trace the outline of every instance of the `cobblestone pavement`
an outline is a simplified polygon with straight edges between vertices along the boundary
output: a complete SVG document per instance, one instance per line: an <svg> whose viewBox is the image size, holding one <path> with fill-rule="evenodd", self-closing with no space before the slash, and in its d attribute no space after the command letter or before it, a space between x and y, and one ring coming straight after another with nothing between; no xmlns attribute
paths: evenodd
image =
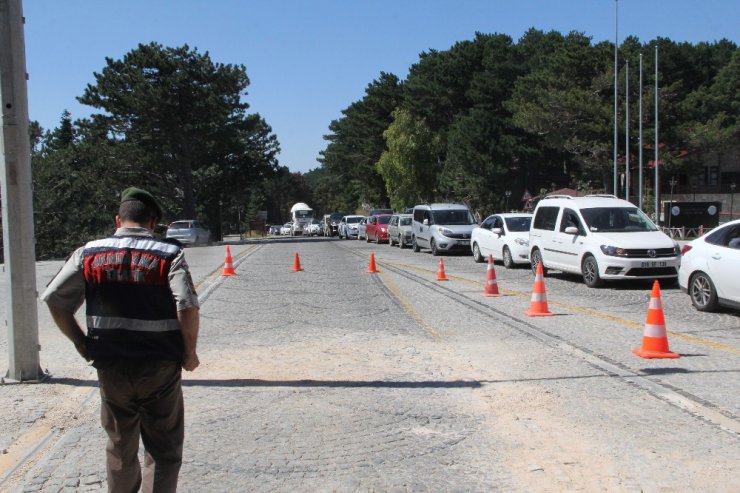
<svg viewBox="0 0 740 493"><path fill-rule="evenodd" d="M186 441L180 491L740 491L740 435L736 432L738 407L737 317L730 313L717 314L709 324L681 306L681 292L667 289L663 306L676 307L677 317L666 315L670 331L693 337L671 338L671 348L686 356L677 361L637 359L628 350L639 345L647 302L642 285L592 291L562 276L548 277L548 298L557 316L538 319L523 318L533 277L525 270L496 268L504 297L480 297L485 268L466 257L445 257L449 283L433 281L437 258L359 242L317 240L298 242L281 241L232 247L239 276L219 279L212 275L222 249L193 265L203 302L199 369L185 375ZM99 406L94 373L60 340L53 338L48 319L41 320L50 350L44 357L54 376L41 385L0 386L0 401L7 413L0 420L0 447L11 456L24 440L37 445L28 462L5 477L0 454L0 491L98 491L106 488L103 457L105 439L97 421ZM376 252L380 274L366 273L368 253ZM299 252L304 272L291 272L294 253Z"/></svg>

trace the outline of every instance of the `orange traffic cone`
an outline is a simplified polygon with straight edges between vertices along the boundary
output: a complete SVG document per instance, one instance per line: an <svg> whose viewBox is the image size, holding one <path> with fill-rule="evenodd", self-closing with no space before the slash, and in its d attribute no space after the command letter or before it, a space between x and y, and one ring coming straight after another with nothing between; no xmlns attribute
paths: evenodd
<svg viewBox="0 0 740 493"><path fill-rule="evenodd" d="M296 252L294 256L294 265L292 269L292 271L296 272L305 270L301 267L301 266L298 253Z"/></svg>
<svg viewBox="0 0 740 493"><path fill-rule="evenodd" d="M655 358L677 358L681 356L669 351L666 328L662 306L659 283L656 279L653 285L644 331L642 348L633 348L632 351L635 355L648 359Z"/></svg>
<svg viewBox="0 0 740 493"><path fill-rule="evenodd" d="M376 265L374 253L371 253L367 271L369 273L377 273L378 271L376 267Z"/></svg>
<svg viewBox="0 0 740 493"><path fill-rule="evenodd" d="M541 262L537 264L537 269L531 299L530 309L524 313L529 316L550 316L555 315L549 311L546 298L544 279L544 271Z"/></svg>
<svg viewBox="0 0 740 493"><path fill-rule="evenodd" d="M437 274L437 279L435 280L442 281L446 281L448 280L446 276L444 266L443 260L441 257L439 260L439 266Z"/></svg>
<svg viewBox="0 0 740 493"><path fill-rule="evenodd" d="M491 254L489 257L487 270L486 283L484 289L483 295L490 297L496 297L500 295L497 284L493 258Z"/></svg>
<svg viewBox="0 0 740 493"><path fill-rule="evenodd" d="M233 265L232 257L231 255L230 248L227 244L226 249L226 254L224 266L222 276L232 276L236 275Z"/></svg>

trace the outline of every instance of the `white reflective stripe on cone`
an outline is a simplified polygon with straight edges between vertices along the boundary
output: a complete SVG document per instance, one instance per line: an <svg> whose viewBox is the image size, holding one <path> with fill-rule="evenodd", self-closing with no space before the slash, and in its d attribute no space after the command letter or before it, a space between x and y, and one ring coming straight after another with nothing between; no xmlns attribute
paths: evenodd
<svg viewBox="0 0 740 493"><path fill-rule="evenodd" d="M533 292L532 294L531 301L534 302L546 302L546 296L544 292L543 293L539 293Z"/></svg>
<svg viewBox="0 0 740 493"><path fill-rule="evenodd" d="M666 329L664 325L645 324L644 336L648 337L659 338L667 338Z"/></svg>

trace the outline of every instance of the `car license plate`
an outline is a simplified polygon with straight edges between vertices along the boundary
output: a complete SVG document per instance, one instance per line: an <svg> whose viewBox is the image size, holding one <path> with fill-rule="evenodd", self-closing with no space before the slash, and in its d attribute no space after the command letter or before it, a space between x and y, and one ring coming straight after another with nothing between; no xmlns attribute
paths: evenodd
<svg viewBox="0 0 740 493"><path fill-rule="evenodd" d="M645 262L641 262L641 268L658 267L666 267L668 262L664 261L643 261Z"/></svg>

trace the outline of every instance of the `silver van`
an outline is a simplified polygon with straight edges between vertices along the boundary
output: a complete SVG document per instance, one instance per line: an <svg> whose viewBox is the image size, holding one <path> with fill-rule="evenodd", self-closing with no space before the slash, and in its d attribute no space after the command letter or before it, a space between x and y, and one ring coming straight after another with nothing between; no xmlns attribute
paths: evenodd
<svg viewBox="0 0 740 493"><path fill-rule="evenodd" d="M463 204L447 203L416 205L413 210L412 233L412 250L417 253L421 248L429 248L434 256L443 252L458 251L464 251L470 254L470 240L473 228L477 226L476 222L467 206Z"/></svg>

